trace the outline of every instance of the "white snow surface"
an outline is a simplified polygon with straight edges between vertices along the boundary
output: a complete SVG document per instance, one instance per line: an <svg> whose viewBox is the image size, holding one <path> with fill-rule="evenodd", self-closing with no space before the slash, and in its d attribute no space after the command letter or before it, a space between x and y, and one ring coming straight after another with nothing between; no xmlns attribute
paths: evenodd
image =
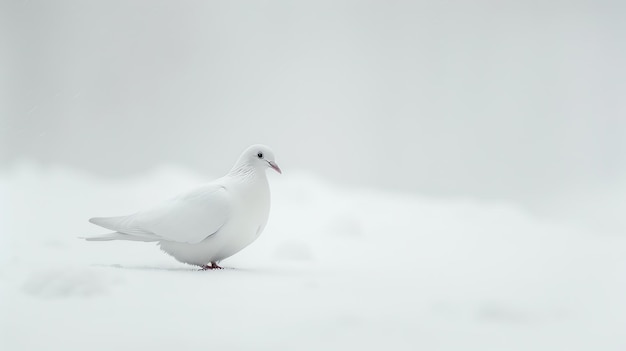
<svg viewBox="0 0 626 351"><path fill-rule="evenodd" d="M270 176L272 207L269 223L258 241L223 263L224 271L202 271L175 261L149 242L86 242L76 237L100 234L103 230L87 222L88 217L128 214L210 179L170 166L130 179L109 180L67 169L22 164L0 174L0 350L12 350L338 350L626 350L626 236L616 233L595 232L537 218L510 204L434 199L411 195L336 186L306 174L286 171L283 176Z"/></svg>

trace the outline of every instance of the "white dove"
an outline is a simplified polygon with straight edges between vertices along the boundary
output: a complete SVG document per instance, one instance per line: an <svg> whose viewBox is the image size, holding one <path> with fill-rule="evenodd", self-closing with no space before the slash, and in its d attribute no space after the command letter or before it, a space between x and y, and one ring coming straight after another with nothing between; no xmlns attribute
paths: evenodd
<svg viewBox="0 0 626 351"><path fill-rule="evenodd" d="M157 242L161 249L181 262L199 266L204 270L211 269L220 269L218 262L235 254L256 240L263 230L268 220L270 208L270 192L265 169L271 168L282 174L271 149L264 145L252 145L245 150L227 175L191 190L151 208L128 216L90 218L90 222L115 232L85 239L91 241L123 240Z"/></svg>

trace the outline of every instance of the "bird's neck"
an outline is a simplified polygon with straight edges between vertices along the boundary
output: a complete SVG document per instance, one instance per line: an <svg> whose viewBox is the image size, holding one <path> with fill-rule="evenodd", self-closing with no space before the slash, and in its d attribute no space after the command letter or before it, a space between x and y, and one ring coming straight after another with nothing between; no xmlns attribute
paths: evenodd
<svg viewBox="0 0 626 351"><path fill-rule="evenodd" d="M238 163L229 171L228 175L232 177L237 177L243 180L249 180L247 181L258 179L263 179L267 177L264 171L260 170L253 166L244 162Z"/></svg>

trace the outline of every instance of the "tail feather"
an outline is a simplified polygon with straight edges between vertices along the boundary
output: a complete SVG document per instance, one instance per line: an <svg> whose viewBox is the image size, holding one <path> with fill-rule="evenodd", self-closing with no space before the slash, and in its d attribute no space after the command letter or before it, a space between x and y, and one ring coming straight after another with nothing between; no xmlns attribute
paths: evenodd
<svg viewBox="0 0 626 351"><path fill-rule="evenodd" d="M90 241L102 241L121 240L134 241L151 242L158 241L158 238L151 238L143 236L137 236L130 234L126 234L118 232L114 232L106 234L91 237L80 237L83 239Z"/></svg>
<svg viewBox="0 0 626 351"><path fill-rule="evenodd" d="M90 218L88 221L99 226L103 227L107 229L118 231L122 229L124 223L129 216L122 216L118 217L98 217Z"/></svg>

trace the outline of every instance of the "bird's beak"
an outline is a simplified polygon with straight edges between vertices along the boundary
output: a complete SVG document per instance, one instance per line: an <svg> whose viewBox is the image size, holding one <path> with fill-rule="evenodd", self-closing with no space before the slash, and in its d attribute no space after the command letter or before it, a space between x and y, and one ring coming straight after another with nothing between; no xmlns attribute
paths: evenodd
<svg viewBox="0 0 626 351"><path fill-rule="evenodd" d="M268 161L269 166L272 168L280 174L282 174L282 172L278 165L274 162L272 161Z"/></svg>

